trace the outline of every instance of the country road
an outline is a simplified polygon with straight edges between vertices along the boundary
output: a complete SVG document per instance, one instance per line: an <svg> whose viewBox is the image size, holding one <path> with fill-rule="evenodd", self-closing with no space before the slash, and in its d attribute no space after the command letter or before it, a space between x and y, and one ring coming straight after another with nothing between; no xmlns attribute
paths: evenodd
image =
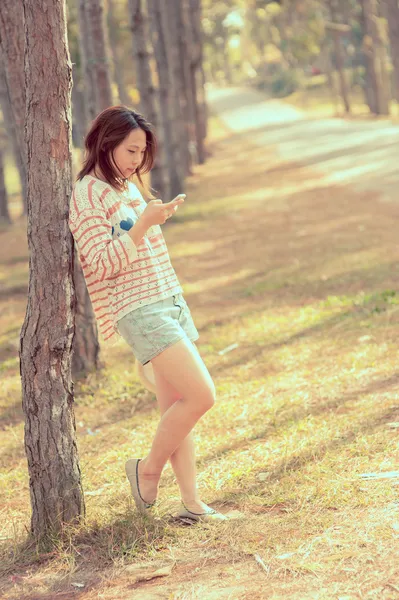
<svg viewBox="0 0 399 600"><path fill-rule="evenodd" d="M280 100L266 98L264 94L250 88L233 87L224 89L214 88L208 90L208 102L211 110L219 116L223 123L233 134L250 136L252 142L260 147L275 146L276 161L296 162L304 166L312 166L324 173L323 184L352 184L357 191L376 191L381 193L380 200L391 201L396 200L399 180L396 151L399 146L399 127L386 120L349 120L338 118L315 118Z"/></svg>

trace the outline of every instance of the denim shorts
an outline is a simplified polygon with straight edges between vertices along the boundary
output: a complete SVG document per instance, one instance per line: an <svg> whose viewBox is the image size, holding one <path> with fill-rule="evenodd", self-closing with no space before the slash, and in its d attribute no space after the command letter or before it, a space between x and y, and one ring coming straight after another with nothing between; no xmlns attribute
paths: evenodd
<svg viewBox="0 0 399 600"><path fill-rule="evenodd" d="M117 326L121 335L131 347L136 358L141 364L145 365L167 348L182 339L189 338L193 343L200 337L193 321L190 310L182 294L178 293L149 305L137 308L128 313L117 322Z"/></svg>

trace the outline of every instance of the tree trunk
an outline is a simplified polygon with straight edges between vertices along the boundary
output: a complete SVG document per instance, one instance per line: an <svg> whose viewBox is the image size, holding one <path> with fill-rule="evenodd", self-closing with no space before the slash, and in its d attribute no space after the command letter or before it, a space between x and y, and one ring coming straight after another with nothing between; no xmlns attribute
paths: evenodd
<svg viewBox="0 0 399 600"><path fill-rule="evenodd" d="M83 82L85 113L86 132L89 128L89 126L96 116L96 99L94 77L94 72L92 68L93 59L92 49L90 41L90 31L88 21L88 13L87 0L79 0L78 10L79 32L79 45L81 60L81 74Z"/></svg>
<svg viewBox="0 0 399 600"><path fill-rule="evenodd" d="M93 312L87 288L79 261L75 259L74 282L77 302L74 340L73 345L73 357L72 368L73 378L77 379L82 373L82 371L89 372L100 367L98 332L97 328L93 326ZM92 67L94 61L91 41L91 28L88 21L89 17L87 0L79 0L78 11L81 65L81 74L84 100L83 101L84 115L83 119L85 125L84 130L85 134L99 111L97 104L97 98L100 94L95 92L99 80L94 78L95 71Z"/></svg>
<svg viewBox="0 0 399 600"><path fill-rule="evenodd" d="M85 110L85 101L84 94L81 89L79 80L79 76L75 67L73 70L72 104L72 112L73 122L72 137L74 146L83 149L84 145L84 139L87 129L87 124Z"/></svg>
<svg viewBox="0 0 399 600"><path fill-rule="evenodd" d="M399 102L399 13L398 0L384 0L384 4L385 12L388 24L388 29L391 51L392 62L394 71L394 95L397 102Z"/></svg>
<svg viewBox="0 0 399 600"><path fill-rule="evenodd" d="M349 93L345 75L344 70L344 61L342 49L339 32L333 32L333 36L336 64L339 78L340 90L341 96L343 101L346 113L350 113Z"/></svg>
<svg viewBox="0 0 399 600"><path fill-rule="evenodd" d="M0 223L8 225L12 223L12 221L9 213L8 202L8 196L5 183L4 164L4 154L3 147L1 144L0 149ZM2 64L0 60L0 104L2 111L3 121L6 131L7 125L7 120L10 118L11 108L5 76ZM12 142L10 133L8 131L7 133L11 143Z"/></svg>
<svg viewBox="0 0 399 600"><path fill-rule="evenodd" d="M8 199L7 192L5 184L4 167L4 157L3 150L4 149L0 148L0 224L4 224L8 225L12 223L10 216L8 208Z"/></svg>
<svg viewBox="0 0 399 600"><path fill-rule="evenodd" d="M28 300L25 319L21 330L19 351L22 386L22 403L25 416L25 444L30 480L30 490L32 509L31 532L36 539L61 531L65 522L78 522L84 513L84 503L76 440L75 418L73 409L74 387L71 377L71 360L74 329L73 240L68 227L68 209L71 192L71 100L72 68L67 44L65 0L24 0L26 97L27 117L25 130L28 156L28 242L30 254Z"/></svg>
<svg viewBox="0 0 399 600"><path fill-rule="evenodd" d="M95 315L92 306L81 266L75 250L74 267L74 284L76 295L75 330L75 334L73 343L72 366L72 375L74 380L77 380L93 370L99 370L103 365L100 359L100 346L98 340L98 334Z"/></svg>
<svg viewBox="0 0 399 600"><path fill-rule="evenodd" d="M376 55L378 67L378 71L381 83L381 114L389 114L390 110L390 101L392 96L391 89L391 81L388 72L388 57L387 48L389 41L388 33L385 29L383 20L381 17L380 2L376 0L371 0L372 7L375 17L373 23L375 39Z"/></svg>
<svg viewBox="0 0 399 600"><path fill-rule="evenodd" d="M196 136L196 111L195 107L196 101L196 91L191 76L191 70L193 49L192 38L190 34L191 26L191 20L189 14L189 9L188 0L175 0L178 8L176 12L177 20L179 50L181 62L181 75L180 79L182 86L180 90L181 95L184 90L185 98L185 111L184 113L188 138L188 145L190 161L190 167L198 162L198 148Z"/></svg>
<svg viewBox="0 0 399 600"><path fill-rule="evenodd" d="M370 110L376 114L389 114L389 109L388 90L383 89L385 84L380 48L381 41L379 37L378 26L376 21L377 17L375 0L361 0L362 15L365 33L363 45L368 70L367 81L371 87L369 94L370 102Z"/></svg>
<svg viewBox="0 0 399 600"><path fill-rule="evenodd" d="M132 102L125 85L124 74L126 70L126 67L120 58L118 50L119 48L119 39L116 33L120 25L116 18L115 0L108 0L108 27L110 43L110 47L112 55L113 65L113 78L117 86L120 105L121 104L129 107Z"/></svg>
<svg viewBox="0 0 399 600"><path fill-rule="evenodd" d="M163 136L165 153L165 162L168 175L168 180L169 188L167 192L170 199L182 192L184 188L183 179L180 177L181 171L178 167L180 159L179 148L179 141L175 127L173 127L173 117L172 104L170 96L169 73L165 37L160 6L158 0L147 0L148 4L149 19L152 42L157 68L159 88L161 123L161 128L163 132Z"/></svg>
<svg viewBox="0 0 399 600"><path fill-rule="evenodd" d="M140 95L140 110L152 124L157 133L160 144L159 151L153 168L151 171L151 185L157 192L160 197L164 198L167 191L167 185L165 180L162 141L159 125L159 106L155 87L151 71L151 57L148 47L148 26L142 0L129 0L130 18L130 25L132 34L134 65L135 63L137 85Z"/></svg>
<svg viewBox="0 0 399 600"><path fill-rule="evenodd" d="M91 47L91 68L93 71L93 80L96 103L96 114L107 108L113 104L110 72L109 57L109 45L107 31L104 20L104 5L103 0L86 0L87 8L87 23L89 35L89 43Z"/></svg>
<svg viewBox="0 0 399 600"><path fill-rule="evenodd" d="M333 30L332 33L336 66L338 74L340 91L341 97L344 104L345 112L350 114L350 107L348 87L344 70L344 58L341 40L341 33L337 30ZM329 0L331 19L334 24L338 23L336 0Z"/></svg>
<svg viewBox="0 0 399 600"><path fill-rule="evenodd" d="M22 0L0 0L0 61L3 65L6 80L10 105L5 110L4 118L7 126L7 132L11 140L16 164L19 174L22 194L23 214L27 213L27 183L26 178L27 162L26 149L24 137L25 105L24 65L23 61L24 51L23 6Z"/></svg>
<svg viewBox="0 0 399 600"><path fill-rule="evenodd" d="M369 31L369 21L366 17L366 12L365 0L360 0L361 12L360 18L363 32L363 44L362 48L365 61L365 87L364 91L367 104L372 113L377 114L378 112L378 95L377 90L378 86L377 81L374 62L374 53L371 35Z"/></svg>
<svg viewBox="0 0 399 600"><path fill-rule="evenodd" d="M189 0L187 17L189 38L191 42L190 81L194 108L195 130L196 147L198 162L202 165L205 161L205 149L204 145L205 137L205 132L204 123L207 119L206 101L204 83L201 70L203 58L203 45L201 25L201 6L199 0Z"/></svg>
<svg viewBox="0 0 399 600"><path fill-rule="evenodd" d="M165 39L167 61L169 69L170 93L172 112L172 126L177 133L179 149L179 162L177 166L179 169L180 180L184 180L189 171L190 159L188 147L189 147L189 138L186 126L188 121L187 110L187 99L184 76L182 72L182 63L180 55L180 48L178 42L180 38L179 26L181 22L179 11L179 4L172 2L161 2L160 7L162 18L162 23Z"/></svg>

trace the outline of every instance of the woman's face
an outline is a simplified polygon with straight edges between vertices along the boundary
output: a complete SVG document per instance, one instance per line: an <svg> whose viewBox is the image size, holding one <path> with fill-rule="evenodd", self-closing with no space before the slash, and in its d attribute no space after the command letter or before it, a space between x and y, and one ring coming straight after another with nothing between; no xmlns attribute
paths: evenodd
<svg viewBox="0 0 399 600"><path fill-rule="evenodd" d="M146 146L146 135L144 131L138 128L131 131L121 143L114 149L113 156L116 165L122 174L123 178L130 178L136 170L141 164L144 157Z"/></svg>

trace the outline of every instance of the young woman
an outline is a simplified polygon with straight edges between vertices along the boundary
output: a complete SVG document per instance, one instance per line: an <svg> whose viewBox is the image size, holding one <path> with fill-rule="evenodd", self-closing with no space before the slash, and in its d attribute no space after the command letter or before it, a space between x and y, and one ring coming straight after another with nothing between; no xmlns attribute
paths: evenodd
<svg viewBox="0 0 399 600"><path fill-rule="evenodd" d="M201 500L196 482L196 463L192 429L201 417L215 403L215 386L194 342L199 336L179 282L171 263L160 225L164 224L184 202L183 194L168 203L152 198L147 204L133 181L137 179L144 188L141 176L152 168L156 151L156 138L152 127L142 115L124 106L113 106L101 112L93 122L85 140L85 159L74 186L70 204L69 223L103 341L112 344L122 336L131 347L136 358L142 366L151 364L161 418L150 451L145 458L134 458L127 461L125 468L137 509L145 511L153 506L157 497L160 477L166 462L170 459L180 490L182 504L177 516L194 520L224 520L226 516L209 507Z"/></svg>

